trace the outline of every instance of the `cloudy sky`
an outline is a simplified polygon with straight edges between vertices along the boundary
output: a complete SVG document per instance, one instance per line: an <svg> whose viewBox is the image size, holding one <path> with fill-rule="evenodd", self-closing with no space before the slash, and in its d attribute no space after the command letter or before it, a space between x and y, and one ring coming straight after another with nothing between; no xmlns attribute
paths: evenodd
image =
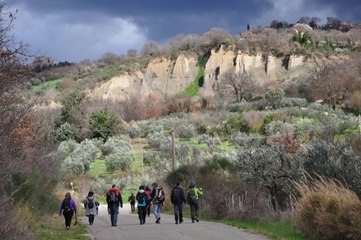
<svg viewBox="0 0 361 240"><path fill-rule="evenodd" d="M10 11L18 10L14 31L16 38L30 44L32 52L38 55L46 55L61 61L80 61L84 59L97 59L107 52L113 52L120 55L126 53L128 49L141 49L146 40L155 40L162 44L166 43L170 38L180 34L196 33L201 35L214 27L227 28L233 35L244 31L247 25L254 26L268 26L272 20L286 21L294 24L301 16L316 16L325 21L328 16L338 17L343 20L350 20L354 22L361 22L361 0L355 0L218 0L5 0Z"/></svg>

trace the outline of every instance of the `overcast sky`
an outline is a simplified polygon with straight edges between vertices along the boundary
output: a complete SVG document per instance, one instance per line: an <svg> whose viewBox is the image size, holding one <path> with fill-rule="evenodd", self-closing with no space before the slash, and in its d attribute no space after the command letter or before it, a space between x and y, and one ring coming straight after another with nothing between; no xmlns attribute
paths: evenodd
<svg viewBox="0 0 361 240"><path fill-rule="evenodd" d="M350 20L354 22L361 22L361 0L355 0L221 0L84 0L7 0L7 7L12 11L18 9L14 30L16 38L30 44L32 52L38 55L44 55L52 57L60 61L80 61L84 59L97 59L107 52L113 52L120 55L125 53L132 48L140 51L145 41L150 40L155 40L162 44L166 43L170 38L180 34L196 33L201 35L214 27L227 28L233 35L244 31L248 23L251 27L258 26L268 26L272 20L286 21L294 24L301 16L316 16L325 21L328 16L338 17L343 20Z"/></svg>

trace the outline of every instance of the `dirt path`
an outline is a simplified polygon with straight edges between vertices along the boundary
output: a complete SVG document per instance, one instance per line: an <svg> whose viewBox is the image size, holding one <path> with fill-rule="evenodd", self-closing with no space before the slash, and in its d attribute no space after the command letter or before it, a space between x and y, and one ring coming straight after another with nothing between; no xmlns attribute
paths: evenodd
<svg viewBox="0 0 361 240"><path fill-rule="evenodd" d="M105 205L100 206L99 214L95 219L94 225L90 226L86 217L82 217L82 222L86 225L90 234L97 240L111 240L118 239L137 240L141 239L144 240L148 239L167 240L235 240L268 240L270 239L261 235L250 233L244 230L219 223L207 222L191 223L190 219L184 219L184 223L176 225L174 220L174 216L170 215L162 214L161 224L156 224L154 216L152 215L147 219L147 223L143 225L139 224L138 215L130 213L130 209L127 203L124 208L120 211L117 227L112 227L110 223L110 219Z"/></svg>

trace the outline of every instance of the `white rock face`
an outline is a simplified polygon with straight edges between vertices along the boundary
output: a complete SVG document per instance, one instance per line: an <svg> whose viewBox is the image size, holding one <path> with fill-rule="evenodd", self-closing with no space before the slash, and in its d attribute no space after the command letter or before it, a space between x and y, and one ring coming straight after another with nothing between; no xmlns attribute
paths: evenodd
<svg viewBox="0 0 361 240"><path fill-rule="evenodd" d="M152 93L171 95L177 94L181 92L194 81L199 69L196 57L181 55L174 61L164 58L157 58L152 60L148 65L145 74L139 72L132 74L123 74L113 78L99 87L90 94L91 97L97 98L117 100L123 100L128 98L133 95L140 96L146 98ZM222 85L222 75L228 71L233 71L237 73L245 72L251 75L256 83L261 86L270 81L279 81L286 82L295 79L304 74L306 69L312 66L312 61L306 63L304 56L292 55L288 58L278 58L272 55L264 56L260 53L254 55L250 55L245 53L230 51L225 51L222 46L218 51L212 50L209 58L205 66L204 83L199 92L199 96L214 96L217 90Z"/></svg>
<svg viewBox="0 0 361 240"><path fill-rule="evenodd" d="M296 55L291 55L289 58L287 69L290 70L296 68L296 67L304 64L304 60L305 60L304 56Z"/></svg>
<svg viewBox="0 0 361 240"><path fill-rule="evenodd" d="M129 99L132 96L148 96L152 92L147 85L143 79L143 75L140 71L136 73L131 75L127 74L124 74L114 77L94 90L90 95L91 98L108 100L121 101Z"/></svg>

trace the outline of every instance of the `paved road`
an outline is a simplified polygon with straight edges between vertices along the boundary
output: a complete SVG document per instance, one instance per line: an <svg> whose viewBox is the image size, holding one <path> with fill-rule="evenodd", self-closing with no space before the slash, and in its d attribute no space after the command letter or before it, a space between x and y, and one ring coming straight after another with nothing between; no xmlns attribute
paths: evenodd
<svg viewBox="0 0 361 240"><path fill-rule="evenodd" d="M117 239L136 240L155 240L153 239L162 240L268 240L270 239L260 235L247 232L247 231L219 223L207 222L191 223L190 219L184 219L184 223L176 225L174 220L174 216L170 215L162 214L161 224L156 224L155 221L154 214L147 218L147 223L143 225L139 224L138 216L135 214L130 214L130 209L127 203L120 212L117 227L112 227L110 223L110 219L105 205L100 205L99 214L95 219L94 225L90 226L86 217L82 217L82 221L87 227L89 232L94 240L113 240Z"/></svg>

